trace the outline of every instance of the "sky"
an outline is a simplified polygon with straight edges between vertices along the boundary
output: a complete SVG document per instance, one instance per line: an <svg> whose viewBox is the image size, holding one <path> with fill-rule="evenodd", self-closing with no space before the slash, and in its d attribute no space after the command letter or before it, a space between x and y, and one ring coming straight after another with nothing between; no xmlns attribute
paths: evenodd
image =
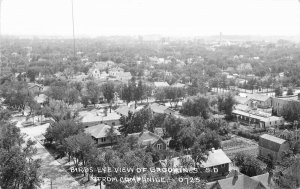
<svg viewBox="0 0 300 189"><path fill-rule="evenodd" d="M299 0L74 0L75 32L77 36L130 35L144 35L157 34L171 36L196 36L217 35L221 32L225 35L260 35L264 36L269 35L300 36L300 4ZM2 5L1 19L2 25L2 34L9 35L72 36L72 23L71 0L3 0Z"/></svg>

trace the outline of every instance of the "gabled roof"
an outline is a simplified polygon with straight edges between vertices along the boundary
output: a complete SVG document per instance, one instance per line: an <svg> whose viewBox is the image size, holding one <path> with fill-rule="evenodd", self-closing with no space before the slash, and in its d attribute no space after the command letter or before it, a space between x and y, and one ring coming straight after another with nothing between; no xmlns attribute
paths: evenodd
<svg viewBox="0 0 300 189"><path fill-rule="evenodd" d="M213 150L208 152L207 160L206 161L202 161L201 164L204 168L206 168L210 167L224 164L231 163L231 161L227 156L222 149L217 149L219 150Z"/></svg>
<svg viewBox="0 0 300 189"><path fill-rule="evenodd" d="M127 106L122 106L118 108L115 110L115 111L120 114L127 117L128 115L128 113L129 111L134 112L132 109Z"/></svg>
<svg viewBox="0 0 300 189"><path fill-rule="evenodd" d="M236 177L232 177L220 180L217 181L217 185L218 185L220 189L266 189L266 187L260 182L245 175L241 174Z"/></svg>
<svg viewBox="0 0 300 189"><path fill-rule="evenodd" d="M111 126L103 124L100 124L98 125L86 128L85 131L87 133L91 134L93 137L98 139L99 138L103 138L107 136L107 133L111 127ZM118 135L122 135L121 134L118 130L118 127L120 126L114 126L115 133Z"/></svg>
<svg viewBox="0 0 300 189"><path fill-rule="evenodd" d="M28 83L28 87L29 89L35 87L43 88L43 85L42 85L35 83Z"/></svg>
<svg viewBox="0 0 300 189"><path fill-rule="evenodd" d="M151 144L151 145L158 141L158 140L162 140L165 144L165 141L159 136L149 131L145 130L140 133L136 133L128 134L128 136L133 136L138 138L138 143L142 145L146 145Z"/></svg>
<svg viewBox="0 0 300 189"><path fill-rule="evenodd" d="M247 94L247 98L249 98L253 100L264 102L270 98L272 98L270 96L259 94Z"/></svg>
<svg viewBox="0 0 300 189"><path fill-rule="evenodd" d="M251 178L258 181L262 183L265 188L269 189L274 188L275 184L272 178L270 177L269 179L269 173L264 173L266 174L259 175L252 177Z"/></svg>
<svg viewBox="0 0 300 189"><path fill-rule="evenodd" d="M162 105L156 104L158 103L154 103L150 105L151 110L156 113L161 113L161 114L165 113L165 110L169 108L167 107Z"/></svg>
<svg viewBox="0 0 300 189"><path fill-rule="evenodd" d="M280 147L283 143L288 142L285 140L268 134L264 134L260 136L259 141L259 146L269 149L273 151L279 151Z"/></svg>
<svg viewBox="0 0 300 189"><path fill-rule="evenodd" d="M245 97L237 96L234 97L238 104L245 104L249 99Z"/></svg>
<svg viewBox="0 0 300 189"><path fill-rule="evenodd" d="M96 109L92 109L94 110L86 111L81 111L79 112L79 116L82 120L81 119L82 123L94 122L107 121L115 120L119 120L121 116L114 111L112 109L111 114L108 110L106 117L104 114L104 113Z"/></svg>

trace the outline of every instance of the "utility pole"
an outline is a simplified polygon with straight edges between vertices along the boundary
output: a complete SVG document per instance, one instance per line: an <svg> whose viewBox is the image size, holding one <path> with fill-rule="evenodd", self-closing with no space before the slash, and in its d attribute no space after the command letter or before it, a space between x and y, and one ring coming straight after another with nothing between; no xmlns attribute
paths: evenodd
<svg viewBox="0 0 300 189"><path fill-rule="evenodd" d="M71 0L72 8L72 18L73 32L73 52L74 54L73 55L75 59L76 54L75 50L76 52L75 38L75 31L74 16L74 9L73 0Z"/></svg>
<svg viewBox="0 0 300 189"><path fill-rule="evenodd" d="M3 0L0 0L0 77L2 73L2 37L1 28L2 30L1 26L2 22L1 21L2 15L1 17L2 11L2 4Z"/></svg>

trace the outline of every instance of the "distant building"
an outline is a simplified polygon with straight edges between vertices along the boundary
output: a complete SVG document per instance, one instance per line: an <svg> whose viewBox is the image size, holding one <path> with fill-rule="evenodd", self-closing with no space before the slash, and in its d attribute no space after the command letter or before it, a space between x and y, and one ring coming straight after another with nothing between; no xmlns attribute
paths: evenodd
<svg viewBox="0 0 300 189"><path fill-rule="evenodd" d="M171 86L166 82L154 82L154 86L157 88L167 87Z"/></svg>
<svg viewBox="0 0 300 189"><path fill-rule="evenodd" d="M243 63L237 66L237 71L245 71L249 70L249 71L253 69L250 63Z"/></svg>
<svg viewBox="0 0 300 189"><path fill-rule="evenodd" d="M174 115L175 113L175 111L171 109L166 106L155 103L154 103L150 105L150 109L152 110L153 114L161 114Z"/></svg>
<svg viewBox="0 0 300 189"><path fill-rule="evenodd" d="M254 103L258 108L270 108L272 105L272 98L270 96L266 95L264 95L255 93L253 94L247 94L247 98L251 100L247 102L247 105L250 106Z"/></svg>
<svg viewBox="0 0 300 189"><path fill-rule="evenodd" d="M288 151L290 146L288 142L288 141L285 140L268 134L264 134L260 136L259 141L259 157L263 159L269 159L270 157L274 160L272 161L281 161L284 152Z"/></svg>
<svg viewBox="0 0 300 189"><path fill-rule="evenodd" d="M92 78L97 79L99 79L106 80L109 75L109 74L106 73L106 71L101 71L97 68L91 68L88 73L88 76L89 74Z"/></svg>
<svg viewBox="0 0 300 189"><path fill-rule="evenodd" d="M283 109L290 104L295 103L300 104L300 94L294 96L278 97L272 97L272 101L273 111L277 113L278 117L279 115L280 117L285 110Z"/></svg>
<svg viewBox="0 0 300 189"><path fill-rule="evenodd" d="M247 105L249 100L250 100L250 99L246 97L236 96L234 98L235 100L238 104Z"/></svg>
<svg viewBox="0 0 300 189"><path fill-rule="evenodd" d="M91 110L79 111L79 116L84 127L88 127L93 126L100 124L104 124L112 126L115 126L120 125L120 120L119 120L121 116L112 110L110 114L109 111L111 110L107 110L106 116L105 113L99 110L95 109Z"/></svg>
<svg viewBox="0 0 300 189"><path fill-rule="evenodd" d="M275 116L270 116L270 115L266 113L253 110L249 109L250 110L244 110L236 109L232 111L233 116L236 117L238 122L241 122L248 125L253 125L258 128L263 128L265 129L269 127L277 127L284 124L284 118Z"/></svg>

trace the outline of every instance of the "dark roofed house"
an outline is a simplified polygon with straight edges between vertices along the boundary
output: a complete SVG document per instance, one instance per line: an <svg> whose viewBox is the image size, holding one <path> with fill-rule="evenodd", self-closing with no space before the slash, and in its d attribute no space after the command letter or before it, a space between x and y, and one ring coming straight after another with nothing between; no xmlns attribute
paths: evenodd
<svg viewBox="0 0 300 189"><path fill-rule="evenodd" d="M288 151L290 146L288 142L288 141L285 140L268 134L264 134L260 136L259 141L259 157L263 159L269 159L271 156L274 161L280 161L284 152Z"/></svg>
<svg viewBox="0 0 300 189"><path fill-rule="evenodd" d="M145 130L140 133L136 133L128 134L128 136L138 137L138 142L142 147L146 147L147 145L151 145L155 148L159 150L163 150L167 149L167 145L165 141L159 136L149 131Z"/></svg>

